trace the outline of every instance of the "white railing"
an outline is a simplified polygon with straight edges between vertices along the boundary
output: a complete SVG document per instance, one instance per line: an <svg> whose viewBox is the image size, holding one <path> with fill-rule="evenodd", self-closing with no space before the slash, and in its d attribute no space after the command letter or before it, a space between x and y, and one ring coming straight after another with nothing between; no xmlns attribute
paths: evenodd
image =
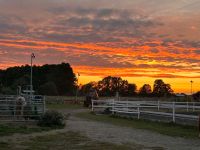
<svg viewBox="0 0 200 150"><path fill-rule="evenodd" d="M95 111L95 109L100 108L108 108L113 114L115 113L132 114L136 114L138 119L140 119L140 115L143 114L151 114L161 116L165 116L170 117L173 122L176 122L176 119L180 118L198 121L199 117L198 112L200 113L200 102L173 102L153 101L116 101L113 99L109 99L111 100L92 100L92 111Z"/></svg>
<svg viewBox="0 0 200 150"><path fill-rule="evenodd" d="M5 95L7 96L0 96L0 121L11 121L11 120L15 121L32 120L39 117L40 116L45 113L45 97L43 96L37 95L29 96L25 97L26 101L26 104L24 105L17 103L16 98L18 97L16 96L11 96Z"/></svg>

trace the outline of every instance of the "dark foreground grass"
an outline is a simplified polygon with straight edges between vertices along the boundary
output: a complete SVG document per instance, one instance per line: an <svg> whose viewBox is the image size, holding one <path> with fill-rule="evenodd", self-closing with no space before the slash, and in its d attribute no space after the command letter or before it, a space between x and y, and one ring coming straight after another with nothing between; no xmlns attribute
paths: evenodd
<svg viewBox="0 0 200 150"><path fill-rule="evenodd" d="M7 150L11 148L12 147L10 143L9 145L9 142L0 142L0 150Z"/></svg>
<svg viewBox="0 0 200 150"><path fill-rule="evenodd" d="M47 108L49 109L53 109L57 110L62 109L79 109L83 108L81 104L47 104Z"/></svg>
<svg viewBox="0 0 200 150"><path fill-rule="evenodd" d="M145 146L134 144L128 144L119 145L106 142L102 142L96 141L90 139L85 136L81 135L80 133L74 132L68 131L70 132L63 133L59 133L55 135L49 135L38 137L32 139L28 142L23 143L23 144L26 148L26 150L71 150L140 150L146 147L143 147ZM161 150L162 150L162 148L152 147L148 149Z"/></svg>
<svg viewBox="0 0 200 150"><path fill-rule="evenodd" d="M140 129L144 129L148 130L162 134L171 136L175 137L194 138L198 138L198 134L199 135L197 127L189 126L179 125L172 123L153 122L152 121L144 120L132 119L126 118L122 118L117 116L101 115L96 115L93 113L83 112L85 113L81 113L77 114L77 117L83 118L91 120L98 121L102 122L109 123L120 126L129 127Z"/></svg>
<svg viewBox="0 0 200 150"><path fill-rule="evenodd" d="M105 142L103 142L92 140L85 136L77 132L67 131L69 132L63 133L59 133L51 135L46 135L34 137L30 139L25 139L22 141L16 143L8 142L0 142L0 149L3 150L8 150L6 149L13 150L141 150L145 149L154 150L163 150L163 148L161 147L146 147L142 145L132 143L116 144Z"/></svg>
<svg viewBox="0 0 200 150"><path fill-rule="evenodd" d="M54 128L44 127L40 127L36 126L34 127L19 125L13 125L7 124L5 125L0 125L0 136L7 136L17 133L26 134L30 134L34 132L40 132L52 130Z"/></svg>

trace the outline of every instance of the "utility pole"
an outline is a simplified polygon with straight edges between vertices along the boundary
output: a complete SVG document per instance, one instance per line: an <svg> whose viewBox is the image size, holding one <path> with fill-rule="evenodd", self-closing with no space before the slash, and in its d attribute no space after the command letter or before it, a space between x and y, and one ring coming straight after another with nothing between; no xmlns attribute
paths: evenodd
<svg viewBox="0 0 200 150"><path fill-rule="evenodd" d="M81 74L77 73L77 83L76 94L75 101L77 104L78 100L77 102L78 97L77 99L78 95L79 83L79 79L80 75Z"/></svg>
<svg viewBox="0 0 200 150"><path fill-rule="evenodd" d="M33 60L35 57L34 53L32 53L31 56L31 68L30 81L30 93L32 96L33 92Z"/></svg>
<svg viewBox="0 0 200 150"><path fill-rule="evenodd" d="M191 97L193 93L193 85L194 81L191 80L190 82L191 84Z"/></svg>

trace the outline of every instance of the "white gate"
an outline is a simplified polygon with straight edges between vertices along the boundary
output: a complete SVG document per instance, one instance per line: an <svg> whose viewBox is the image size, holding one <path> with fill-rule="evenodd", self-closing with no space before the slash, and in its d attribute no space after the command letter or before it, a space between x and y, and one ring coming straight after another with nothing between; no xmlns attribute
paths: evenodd
<svg viewBox="0 0 200 150"><path fill-rule="evenodd" d="M38 119L45 111L45 98L44 96L36 95L31 96L25 95L24 96L26 103L27 104L23 105L17 102L17 96L15 95L11 96L0 96L0 121L18 121L33 120Z"/></svg>

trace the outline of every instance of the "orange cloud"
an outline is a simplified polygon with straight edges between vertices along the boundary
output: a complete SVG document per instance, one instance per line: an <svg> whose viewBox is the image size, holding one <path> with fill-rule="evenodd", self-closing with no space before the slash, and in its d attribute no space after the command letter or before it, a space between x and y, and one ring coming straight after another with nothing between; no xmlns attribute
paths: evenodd
<svg viewBox="0 0 200 150"><path fill-rule="evenodd" d="M186 86L187 80L194 79L197 84L200 80L200 60L199 29L200 25L198 20L199 16L198 2L194 3L192 0L185 2L170 0L163 2L154 2L147 0L136 0L133 2L118 1L115 6L109 1L103 3L99 1L88 0L88 3L70 2L51 2L47 0L43 2L29 1L20 2L20 6L16 0L15 4L7 1L0 2L0 62L0 68L6 68L11 66L29 63L29 53L36 52L36 58L33 63L39 65L49 63L69 62L76 72L80 72L83 78L82 83L88 82L92 80L98 80L108 75L117 76L121 76L132 82L136 82L140 86L144 83L152 84L154 78L163 78L170 83L178 90L189 91L189 87ZM180 84L183 80L185 84ZM22 10L21 6L25 6Z"/></svg>

